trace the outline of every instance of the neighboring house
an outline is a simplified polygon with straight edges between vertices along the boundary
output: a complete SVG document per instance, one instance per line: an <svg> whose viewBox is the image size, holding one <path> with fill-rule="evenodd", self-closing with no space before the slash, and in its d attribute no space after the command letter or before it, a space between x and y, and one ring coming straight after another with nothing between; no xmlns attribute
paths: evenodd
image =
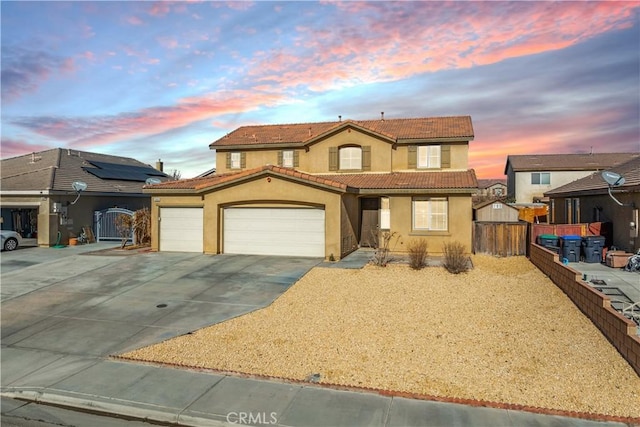
<svg viewBox="0 0 640 427"><path fill-rule="evenodd" d="M519 209L500 200L487 200L474 205L474 220L481 222L519 222Z"/></svg>
<svg viewBox="0 0 640 427"><path fill-rule="evenodd" d="M550 199L552 223L565 224L601 222L610 222L612 226L613 245L620 249L635 253L640 249L640 241L638 232L640 200L640 157L636 155L626 162L606 170L617 173L625 178L624 184L611 188L612 196L624 205L619 204L609 195L608 184L603 180L601 172L595 173L545 193Z"/></svg>
<svg viewBox="0 0 640 427"><path fill-rule="evenodd" d="M59 148L1 160L1 178L0 201L3 229L11 229L19 232L25 237L37 238L38 245L49 246L57 242L59 232L61 242L67 242L70 234L78 234L84 226L93 226L94 212L113 207L135 210L150 206L150 196L142 193L142 188L148 178L166 179L166 174L134 159L68 149ZM72 185L76 180L87 184L86 190L82 191L79 198Z"/></svg>
<svg viewBox="0 0 640 427"><path fill-rule="evenodd" d="M505 169L505 175L507 175L507 194L509 199L513 199L517 203L545 202L544 193L596 172L608 169L640 154L637 153L595 153L593 154L547 154L525 155L510 155L507 159Z"/></svg>
<svg viewBox="0 0 640 427"><path fill-rule="evenodd" d="M477 196L487 198L497 198L506 197L507 193L507 180L494 178L495 179L478 179L478 191Z"/></svg>
<svg viewBox="0 0 640 427"><path fill-rule="evenodd" d="M216 150L217 175L145 187L145 192L152 194L152 249L164 251L193 251L197 252L315 256L337 260L360 246L376 246L383 231L396 232L400 239L391 249L403 252L411 239L427 238L429 253L440 253L444 242L458 241L471 249L472 206L471 197L478 190L474 170L468 169L468 151L473 132L471 117L423 118L243 126L209 145Z"/></svg>
<svg viewBox="0 0 640 427"><path fill-rule="evenodd" d="M214 167L196 176L196 178L202 178L207 177L214 176L216 172L216 168Z"/></svg>

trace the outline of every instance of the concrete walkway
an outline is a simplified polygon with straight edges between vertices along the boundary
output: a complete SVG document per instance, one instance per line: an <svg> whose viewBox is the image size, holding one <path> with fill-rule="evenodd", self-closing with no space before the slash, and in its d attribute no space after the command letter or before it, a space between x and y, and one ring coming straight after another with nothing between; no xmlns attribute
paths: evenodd
<svg viewBox="0 0 640 427"><path fill-rule="evenodd" d="M3 254L0 259L2 286L1 396L2 414L18 414L21 407L15 399L45 403L156 422L167 422L193 426L249 424L258 425L307 426L625 426L621 423L604 423L573 418L385 396L376 393L336 390L315 385L258 379L112 360L109 356L177 336L267 305L321 260L305 258L264 257L170 253L83 252L104 247L88 245L64 249L32 248Z"/></svg>

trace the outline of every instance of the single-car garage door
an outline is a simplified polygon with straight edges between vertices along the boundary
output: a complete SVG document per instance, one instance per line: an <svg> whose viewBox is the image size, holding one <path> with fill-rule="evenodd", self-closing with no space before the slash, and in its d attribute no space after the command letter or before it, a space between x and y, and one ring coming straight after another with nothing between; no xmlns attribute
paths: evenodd
<svg viewBox="0 0 640 427"><path fill-rule="evenodd" d="M224 212L224 253L270 255L325 257L325 213L323 209L305 208L226 208Z"/></svg>
<svg viewBox="0 0 640 427"><path fill-rule="evenodd" d="M160 208L160 251L193 252L203 252L203 208Z"/></svg>

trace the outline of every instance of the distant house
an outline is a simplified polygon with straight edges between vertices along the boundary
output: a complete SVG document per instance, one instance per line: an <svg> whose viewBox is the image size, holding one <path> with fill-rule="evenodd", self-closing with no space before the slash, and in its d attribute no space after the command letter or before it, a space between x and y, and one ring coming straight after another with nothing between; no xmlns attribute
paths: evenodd
<svg viewBox="0 0 640 427"><path fill-rule="evenodd" d="M519 209L500 200L487 200L473 206L474 210L474 220L481 222L519 222Z"/></svg>
<svg viewBox="0 0 640 427"><path fill-rule="evenodd" d="M609 187L602 177L601 172L593 173L588 176L546 192L545 196L550 197L551 223L566 224L600 222L610 222L612 226L613 245L628 252L636 252L640 247L639 231L640 187L640 158L637 154L630 159L607 170L620 174L625 178L624 184L610 189L614 198L609 195ZM622 205L615 201L615 197Z"/></svg>
<svg viewBox="0 0 640 427"><path fill-rule="evenodd" d="M528 203L546 201L544 193L596 172L608 169L624 162L633 157L639 156L640 153L596 153L592 154L546 154L524 155L510 155L507 159L504 173L507 177L507 194L510 199L514 199L516 203Z"/></svg>
<svg viewBox="0 0 640 427"><path fill-rule="evenodd" d="M208 170L196 176L196 178L202 178L214 176L216 172L216 168L215 167L213 168Z"/></svg>
<svg viewBox="0 0 640 427"><path fill-rule="evenodd" d="M507 180L494 178L495 179L478 179L478 186L479 190L477 195L481 197L492 198L496 198L505 197L507 193Z"/></svg>
<svg viewBox="0 0 640 427"><path fill-rule="evenodd" d="M0 171L1 176L0 203L3 229L11 229L19 232L25 237L37 238L38 245L47 246L55 244L59 233L61 242L66 242L71 234L78 234L84 226L93 227L94 212L113 207L135 210L150 206L150 196L141 192L147 178L169 179L166 174L134 159L68 149L57 148L1 160ZM83 182L87 186L77 199L78 194L71 185L75 182Z"/></svg>
<svg viewBox="0 0 640 427"><path fill-rule="evenodd" d="M470 252L472 240L472 195L478 191L475 172L468 167L469 142L474 138L470 116L365 120L242 126L210 144L216 155L216 175L148 186L144 191L152 195L152 249L162 251L309 256L339 259L361 246L377 246L384 232L395 232L402 239L391 250L404 251L411 240L427 240L430 253L438 253L446 242L460 241Z"/></svg>

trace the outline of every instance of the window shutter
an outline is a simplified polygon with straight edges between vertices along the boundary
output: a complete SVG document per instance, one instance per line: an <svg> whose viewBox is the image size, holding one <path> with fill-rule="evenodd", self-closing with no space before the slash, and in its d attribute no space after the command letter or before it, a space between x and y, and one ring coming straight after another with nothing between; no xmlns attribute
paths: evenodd
<svg viewBox="0 0 640 427"><path fill-rule="evenodd" d="M293 163L294 167L299 167L299 151L295 150L294 149L293 156Z"/></svg>
<svg viewBox="0 0 640 427"><path fill-rule="evenodd" d="M227 169L231 169L231 154L232 153L228 152L226 154L226 167Z"/></svg>
<svg viewBox="0 0 640 427"><path fill-rule="evenodd" d="M338 148L336 147L330 147L329 150L329 170L332 171L337 171L338 169Z"/></svg>
<svg viewBox="0 0 640 427"><path fill-rule="evenodd" d="M281 150L279 150L277 154L278 155L277 160L277 165L279 166L283 166L283 151Z"/></svg>
<svg viewBox="0 0 640 427"><path fill-rule="evenodd" d="M409 169L413 169L417 168L417 146L408 146L408 167Z"/></svg>
<svg viewBox="0 0 640 427"><path fill-rule="evenodd" d="M241 167L242 169L246 168L246 154L247 153L243 152L241 154Z"/></svg>
<svg viewBox="0 0 640 427"><path fill-rule="evenodd" d="M441 167L444 168L451 168L451 146L449 145L442 145L441 148Z"/></svg>
<svg viewBox="0 0 640 427"><path fill-rule="evenodd" d="M371 146L363 146L362 148L361 146L362 154L362 169L363 171L367 171L371 170Z"/></svg>

